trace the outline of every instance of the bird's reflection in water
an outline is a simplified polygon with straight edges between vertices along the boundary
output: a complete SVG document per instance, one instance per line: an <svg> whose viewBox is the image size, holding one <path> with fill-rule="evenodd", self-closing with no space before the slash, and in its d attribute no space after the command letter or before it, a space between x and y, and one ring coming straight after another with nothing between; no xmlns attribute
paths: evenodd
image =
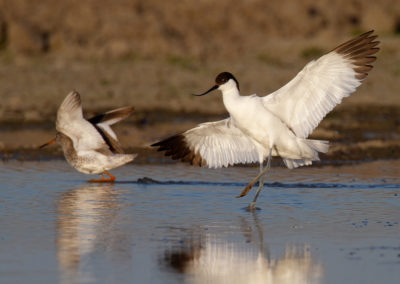
<svg viewBox="0 0 400 284"><path fill-rule="evenodd" d="M263 247L263 232L255 214L253 216L255 228L249 225L245 218L240 220L242 233L246 241L242 242L234 242L221 239L216 235L209 234L197 235L192 233L188 240L181 240L181 244L165 251L164 255L161 258L161 263L177 272L185 274L185 279L187 283L264 283L318 283L322 282L323 271L322 265L313 260L311 256L309 245L288 245L283 255L277 258L271 258L268 249ZM254 243L259 244L254 247Z"/></svg>
<svg viewBox="0 0 400 284"><path fill-rule="evenodd" d="M118 193L113 189L113 185L108 184L100 185L89 185L87 184L80 187L63 193L57 203L57 233L56 237L57 255L58 262L61 274L61 282L70 283L77 283L95 281L94 269L90 267L93 263L96 254L101 254L105 252L115 254L118 259L129 257L120 253L122 251L121 247L125 242L121 242L121 238L124 234L113 230L112 225L116 218L121 207L117 199Z"/></svg>

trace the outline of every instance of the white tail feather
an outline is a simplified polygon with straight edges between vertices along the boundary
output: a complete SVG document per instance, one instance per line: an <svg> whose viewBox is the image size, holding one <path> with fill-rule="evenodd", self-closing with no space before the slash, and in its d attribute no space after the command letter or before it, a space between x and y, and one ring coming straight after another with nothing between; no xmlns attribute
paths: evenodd
<svg viewBox="0 0 400 284"><path fill-rule="evenodd" d="M105 168L105 170L108 170L113 168L118 167L130 162L136 158L137 154L115 154L111 156L109 156L109 160L108 164Z"/></svg>
<svg viewBox="0 0 400 284"><path fill-rule="evenodd" d="M283 158L284 164L285 164L287 168L291 169L296 168L302 166L307 166L312 164L312 160L310 159L291 159Z"/></svg>
<svg viewBox="0 0 400 284"><path fill-rule="evenodd" d="M296 168L302 166L307 166L312 164L312 161L319 161L318 152L320 152L324 153L328 152L329 146L328 141L323 140L319 140L303 139L305 140L301 140L306 143L308 147L310 147L314 152L314 157L310 159L311 158L299 159L295 159L283 158L284 164L290 169Z"/></svg>
<svg viewBox="0 0 400 284"><path fill-rule="evenodd" d="M320 152L324 153L328 152L329 148L329 141L323 140L318 140L306 139L305 141L308 145L309 146L314 150L318 152Z"/></svg>

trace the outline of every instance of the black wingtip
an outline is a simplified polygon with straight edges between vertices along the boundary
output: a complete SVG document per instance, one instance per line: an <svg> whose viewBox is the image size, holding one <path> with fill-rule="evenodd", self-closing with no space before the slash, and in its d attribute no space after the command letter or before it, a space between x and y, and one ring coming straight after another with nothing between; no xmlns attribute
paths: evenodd
<svg viewBox="0 0 400 284"><path fill-rule="evenodd" d="M366 32L336 47L333 51L341 55L347 59L353 64L356 78L361 81L367 77L368 73L373 67L370 63L374 62L376 59L375 54L380 50L378 46L380 42L376 40L378 36L373 34L374 30L369 30L371 31Z"/></svg>
<svg viewBox="0 0 400 284"><path fill-rule="evenodd" d="M206 161L188 145L185 135L182 133L174 135L163 140L149 145L152 147L158 147L157 151L160 152L165 151L165 156L170 156L174 160L180 160L184 162L188 162L192 165L197 165L201 166L206 164Z"/></svg>

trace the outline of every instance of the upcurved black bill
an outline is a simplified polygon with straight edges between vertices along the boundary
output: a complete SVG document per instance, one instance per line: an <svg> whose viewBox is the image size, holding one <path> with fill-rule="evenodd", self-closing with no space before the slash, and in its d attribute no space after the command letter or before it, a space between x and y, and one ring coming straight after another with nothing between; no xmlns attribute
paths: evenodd
<svg viewBox="0 0 400 284"><path fill-rule="evenodd" d="M205 92L201 94L192 94L195 96L203 96L211 92L219 87L219 85L216 85L212 87L212 88Z"/></svg>

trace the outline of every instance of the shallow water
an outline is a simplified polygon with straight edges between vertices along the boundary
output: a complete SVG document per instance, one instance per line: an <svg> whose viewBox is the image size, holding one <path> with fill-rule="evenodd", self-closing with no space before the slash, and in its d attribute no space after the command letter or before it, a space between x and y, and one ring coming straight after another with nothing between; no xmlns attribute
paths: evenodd
<svg viewBox="0 0 400 284"><path fill-rule="evenodd" d="M0 193L0 283L231 283L397 283L400 275L400 161L384 161L337 167L330 166L301 168L292 171L277 167L269 175L254 212L244 210L253 196L254 190L242 199L234 198L259 169L250 167L236 167L215 170L188 166L183 164L161 165L128 165L112 171L118 182L111 184L98 185L85 182L91 177L76 172L63 161L23 162L12 161L0 163L1 188ZM145 176L161 183L149 181L137 181Z"/></svg>

